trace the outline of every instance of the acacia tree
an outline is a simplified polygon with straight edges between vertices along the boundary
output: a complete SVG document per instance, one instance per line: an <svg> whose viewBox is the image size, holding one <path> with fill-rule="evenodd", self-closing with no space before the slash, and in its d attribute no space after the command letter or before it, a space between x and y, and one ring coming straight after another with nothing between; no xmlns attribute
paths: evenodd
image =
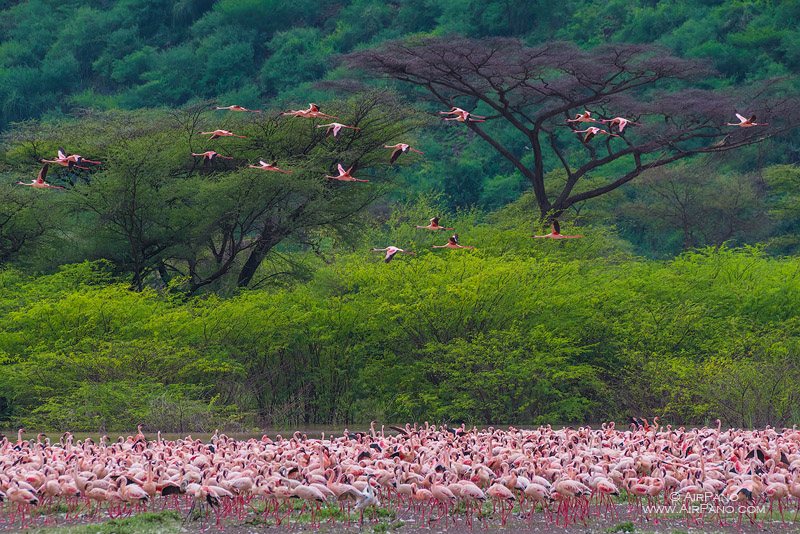
<svg viewBox="0 0 800 534"><path fill-rule="evenodd" d="M274 117L254 118L243 127L248 136L238 152L244 158L232 162L238 169L225 172L225 180L205 180L197 202L204 207L203 216L198 218L189 247L167 264L174 270L188 275L192 292L217 281L229 273L236 272L236 284L241 287L251 286L260 267L277 245L287 241L312 245L319 234L345 235L360 222L358 215L385 191L376 181L380 174L379 169L388 165L388 156L383 143L400 140L421 123L390 94L385 92L367 92L325 108L342 122L362 128L342 135L337 139L326 136L326 129L316 127L329 121ZM325 174L335 174L337 163L355 167L356 176L371 179L371 184L343 184L326 180ZM247 168L244 162L278 159L280 166L293 170L291 176Z"/></svg>
<svg viewBox="0 0 800 534"><path fill-rule="evenodd" d="M782 95L776 84L737 90L713 90L699 88L696 82L713 74L702 62L675 57L659 47L634 44L609 44L586 51L568 43L554 42L531 48L514 39L474 39L451 37L389 42L376 49L352 53L344 59L351 68L362 69L413 85L433 100L447 106L455 106L487 116L487 122L466 122L466 127L476 133L530 181L542 220L554 219L571 206L613 191L646 171L695 155L729 151L757 143L797 126L800 107L795 98ZM619 137L598 136L588 143L576 138L572 130L598 124L582 123L570 128L564 120L589 109L596 118L626 117L641 124L628 127ZM769 121L769 127L739 128L724 125L735 119L734 111L757 115L760 121ZM508 144L506 131L496 123L515 129L530 150L532 158ZM561 166L567 177L563 182L546 181L550 166ZM612 176L603 183L584 179L598 175Z"/></svg>
<svg viewBox="0 0 800 534"><path fill-rule="evenodd" d="M59 145L103 162L89 170L70 170L54 165L48 178L67 187L65 192L39 195L41 204L49 208L60 198L69 209L60 238L60 252L76 259L109 258L119 270L131 274L133 288L139 290L151 283L164 284L176 273L187 280L185 288L191 293L230 281L241 287L257 285L260 268L279 245L314 246L323 238L346 238L358 225L366 207L387 190L381 183L382 171L389 166L389 154L382 144L407 140L407 135L423 121L386 91L372 91L339 101L324 109L339 117L339 121L360 127L331 138L320 125L328 120L278 117L278 113L236 114L214 111L207 102L176 112L152 111L85 113L82 117L49 123L27 122L5 136L19 179L28 178L40 158L52 157ZM371 183L341 183L324 178L336 174L337 164L355 166L354 175ZM211 139L196 132L224 128L245 135L245 139ZM287 175L248 168L259 160L278 161L280 167L293 170ZM190 154L214 150L228 158L208 163ZM7 203L0 193L0 261L3 251L4 214ZM10 190L21 198L31 191ZM15 221L23 217L13 212Z"/></svg>

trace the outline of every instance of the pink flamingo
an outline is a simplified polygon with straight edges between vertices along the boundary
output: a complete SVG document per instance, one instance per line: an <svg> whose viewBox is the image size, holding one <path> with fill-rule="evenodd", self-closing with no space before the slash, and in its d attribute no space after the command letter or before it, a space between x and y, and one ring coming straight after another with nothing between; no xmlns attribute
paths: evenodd
<svg viewBox="0 0 800 534"><path fill-rule="evenodd" d="M573 130L575 134L585 133L584 137L579 136L582 140L583 143L587 143L594 137L599 134L607 135L611 137L620 137L618 135L597 127L589 127L584 130Z"/></svg>
<svg viewBox="0 0 800 534"><path fill-rule="evenodd" d="M320 107L316 104L310 103L308 108L304 110L290 110L282 113L279 115L285 116L289 116L307 118L324 118L335 119L339 117L326 114L321 112Z"/></svg>
<svg viewBox="0 0 800 534"><path fill-rule="evenodd" d="M229 106L218 106L214 109L219 110L226 110L238 112L244 112L261 113L263 110L251 110L239 105L231 105Z"/></svg>
<svg viewBox="0 0 800 534"><path fill-rule="evenodd" d="M198 132L199 135L210 135L209 140L216 139L222 137L228 137L247 138L244 136L238 135L226 130L218 129L213 131L207 132Z"/></svg>
<svg viewBox="0 0 800 534"><path fill-rule="evenodd" d="M447 244L443 245L433 245L432 248L437 249L447 248L450 249L475 249L475 246L464 246L459 243L459 238L457 234L453 234L449 239Z"/></svg>
<svg viewBox="0 0 800 534"><path fill-rule="evenodd" d="M424 229L434 231L439 231L443 230L447 231L454 230L454 228L441 226L439 223L440 219L439 217L434 217L430 219L430 224L425 226L420 226L418 225L414 227L417 229Z"/></svg>
<svg viewBox="0 0 800 534"><path fill-rule="evenodd" d="M388 263L394 258L396 254L400 253L410 255L414 255L415 253L411 251L407 251L403 249L393 246L389 246L385 248L373 248L371 252L385 252L385 257L384 262Z"/></svg>
<svg viewBox="0 0 800 534"><path fill-rule="evenodd" d="M234 159L233 157L223 156L212 150L201 153L192 153L191 155L195 157L202 157L204 164L212 162L218 158L223 159L230 159L228 160Z"/></svg>
<svg viewBox="0 0 800 534"><path fill-rule="evenodd" d="M533 238L563 239L569 239L582 238L582 235L564 235L560 233L560 225L558 221L554 219L551 224L551 233L544 235L534 235Z"/></svg>
<svg viewBox="0 0 800 534"><path fill-rule="evenodd" d="M595 122L599 122L591 116L591 112L587 110L582 113L576 114L575 118L566 120L567 123L578 123Z"/></svg>
<svg viewBox="0 0 800 534"><path fill-rule="evenodd" d="M737 112L735 116L739 119L739 123L726 123L726 125L731 126L736 126L744 128L759 126L765 126L770 123L756 123L756 115L754 114L749 118L745 117Z"/></svg>
<svg viewBox="0 0 800 534"><path fill-rule="evenodd" d="M409 151L414 152L420 154L424 154L424 152L418 150L405 143L400 143L393 145L384 145L384 148L388 148L393 149L390 159L390 164L393 164L398 158L402 154L408 153Z"/></svg>
<svg viewBox="0 0 800 534"><path fill-rule="evenodd" d="M485 116L474 115L460 108L456 107L452 107L450 111L439 111L440 114L448 115L452 115L452 117L444 118L445 121L449 121L468 122L485 122L486 118Z"/></svg>
<svg viewBox="0 0 800 534"><path fill-rule="evenodd" d="M248 165L248 168L250 168L268 171L272 171L281 173L286 174L292 174L292 171L280 169L277 165L277 161L274 161L271 163L266 162L260 159L258 165Z"/></svg>
<svg viewBox="0 0 800 534"><path fill-rule="evenodd" d="M342 181L357 182L369 182L369 180L359 179L356 178L351 175L351 171L353 170L354 166L352 166L346 170L340 163L337 166L339 174L335 176L326 175L325 178Z"/></svg>
<svg viewBox="0 0 800 534"><path fill-rule="evenodd" d="M21 182L16 182L16 185L20 185L27 186L38 189L66 189L62 186L58 186L52 185L45 181L47 174L49 166L46 162L40 170L36 178L29 183Z"/></svg>
<svg viewBox="0 0 800 534"><path fill-rule="evenodd" d="M610 119L604 119L599 122L603 123L608 124L611 131L615 125L618 129L621 134L627 125L641 125L638 123L622 117L617 117Z"/></svg>
<svg viewBox="0 0 800 534"><path fill-rule="evenodd" d="M335 138L337 138L340 131L344 128L356 130L361 130L361 128L354 126L347 125L336 122L330 123L317 125L316 128L326 128L326 137L331 136L331 135Z"/></svg>

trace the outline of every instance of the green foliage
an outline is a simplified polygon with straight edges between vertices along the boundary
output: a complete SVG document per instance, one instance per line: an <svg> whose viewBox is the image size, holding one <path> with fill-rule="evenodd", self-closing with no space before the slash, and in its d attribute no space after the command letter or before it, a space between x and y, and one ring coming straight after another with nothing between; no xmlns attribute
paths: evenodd
<svg viewBox="0 0 800 534"><path fill-rule="evenodd" d="M167 429L351 423L373 419L527 424L592 421L648 413L679 423L701 423L720 416L728 425L789 425L798 421L796 384L800 374L796 363L800 344L798 259L771 259L760 249L710 248L663 263L632 258L598 230L583 229L590 237L571 242L532 242L518 227L513 210L495 214L484 224L480 213L441 216L459 229L462 242L479 247L473 251L432 251L428 248L446 237L407 227L435 205L399 209L387 226L369 231L369 245L401 244L418 252L387 264L361 244L356 253L338 253L331 264L315 270L308 282L269 291L251 291L231 298L177 298L163 291L130 292L124 284L112 284L107 264L79 264L53 275L31 278L9 269L1 273L0 328L2 416L10 423L42 428L123 429L141 421L153 428Z"/></svg>

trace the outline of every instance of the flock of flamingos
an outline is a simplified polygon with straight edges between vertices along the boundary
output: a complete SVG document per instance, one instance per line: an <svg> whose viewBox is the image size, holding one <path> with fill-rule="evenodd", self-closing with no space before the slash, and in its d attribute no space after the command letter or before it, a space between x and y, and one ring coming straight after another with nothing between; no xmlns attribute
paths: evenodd
<svg viewBox="0 0 800 534"><path fill-rule="evenodd" d="M584 144L588 143L597 135L619 137L627 126L640 124L623 117L616 117L609 119L595 119L590 111L586 110L565 121ZM18 182L16 184L39 189L64 189L64 187L50 184L46 180L49 165L54 164L70 168L89 169L83 165L100 165L101 162L87 159L78 154L69 154L61 147L55 160L40 160L44 163L37 176L30 183ZM338 117L324 113L317 104L310 103L307 109L285 111L279 115L284 116L311 119L337 119ZM452 107L450 111L440 111L444 121L471 122L484 122L487 117L476 115L457 107ZM325 175L326 179L347 182L369 182L352 176L353 166L346 169L338 162L337 167L338 175ZM360 130L359 127L336 122L332 122L325 124L318 124L316 128L325 128L327 135L337 139L343 129ZM384 145L384 148L391 149L390 164L394 163L400 155L411 152L424 154L406 143L398 143L393 145ZM534 238L559 239L581 238L581 235L565 235L560 233L560 226L558 220L553 220L550 233L543 235L535 235ZM260 159L257 165L248 165L248 168L289 174L293 171L279 168L276 161L270 163ZM201 153L192 153L192 157L201 157L204 165L220 159L233 159L233 156L223 156L212 149ZM755 114L748 118L736 112L739 122L726 125L745 128L768 125L768 123L757 123ZM209 135L209 141L225 137L247 138L224 129L218 129L207 132L198 132L199 135ZM395 246L389 246L384 248L374 248L373 252L385 252L385 262L390 262L398 253L415 254ZM473 249L475 247L460 245L458 234L452 234L445 245L436 245L431 248L464 249ZM263 110L251 110L239 105L218 106L214 109L240 112L261 113ZM454 229L440 226L438 217L433 217L429 225L416 227L437 231ZM576 129L574 125L582 123L608 124L608 130L592 125L583 130ZM615 126L619 134L612 133Z"/></svg>
<svg viewBox="0 0 800 534"><path fill-rule="evenodd" d="M160 433L150 439L142 432L114 441L75 440L66 432L56 444L41 434L34 440L24 440L22 428L15 439L0 438L0 501L9 501L0 514L0 524L24 528L34 523L90 521L104 513L114 517L155 509L174 509L209 526L213 520L221 529L231 521L260 516L279 525L307 524L321 527L320 507L327 506L327 522L349 523L375 520L378 508L409 517L419 526L471 528L477 518L485 528L490 520L504 525L512 515L519 524L536 520L559 526L616 519L618 514L655 525L662 520L652 506L704 502L707 506L684 507L672 520L692 525L717 524L761 527L766 519L783 522L795 519L800 508L800 431L794 428L750 430L711 428L690 429L661 426L655 418L652 424L635 418L624 430L609 422L598 429L587 427L554 429L547 425L533 430L409 425L352 432L312 439L298 432L289 438L236 440L215 432L208 442L188 437L174 441L163 440Z"/></svg>

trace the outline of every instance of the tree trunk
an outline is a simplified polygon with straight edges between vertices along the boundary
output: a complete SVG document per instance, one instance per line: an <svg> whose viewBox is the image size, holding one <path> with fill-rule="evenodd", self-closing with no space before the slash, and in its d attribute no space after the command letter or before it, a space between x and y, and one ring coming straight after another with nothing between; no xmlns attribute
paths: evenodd
<svg viewBox="0 0 800 534"><path fill-rule="evenodd" d="M278 232L274 231L271 225L264 228L257 242L239 273L237 284L240 287L247 287L252 280L257 270L270 250L281 241L284 236Z"/></svg>

